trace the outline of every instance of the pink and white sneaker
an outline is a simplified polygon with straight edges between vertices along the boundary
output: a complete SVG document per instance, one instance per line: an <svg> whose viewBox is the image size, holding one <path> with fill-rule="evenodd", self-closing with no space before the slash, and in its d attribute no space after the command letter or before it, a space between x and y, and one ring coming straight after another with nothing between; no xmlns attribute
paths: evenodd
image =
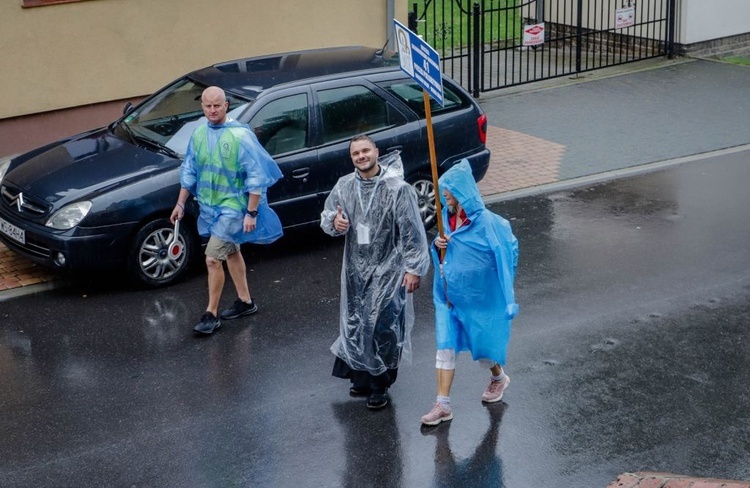
<svg viewBox="0 0 750 488"><path fill-rule="evenodd" d="M510 382L510 379L507 374L504 374L501 380L496 381L491 379L490 383L482 395L482 402L489 403L494 403L499 401L503 398L504 391L508 386Z"/></svg>
<svg viewBox="0 0 750 488"><path fill-rule="evenodd" d="M437 401L431 411L427 414L421 417L421 422L423 425L432 426L437 425L442 422L451 420L453 416L451 409L438 402Z"/></svg>

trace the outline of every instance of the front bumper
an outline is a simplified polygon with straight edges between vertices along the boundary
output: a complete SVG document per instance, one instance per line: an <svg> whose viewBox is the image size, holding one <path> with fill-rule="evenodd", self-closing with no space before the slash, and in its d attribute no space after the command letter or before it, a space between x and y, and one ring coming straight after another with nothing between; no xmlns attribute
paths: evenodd
<svg viewBox="0 0 750 488"><path fill-rule="evenodd" d="M127 223L95 228L78 227L64 231L60 231L19 219L14 215L0 209L0 218L25 231L25 243L20 242L1 232L0 241L16 253L40 265L58 270L67 271L102 269L111 269L123 265L128 251L129 237L134 230L136 223Z"/></svg>

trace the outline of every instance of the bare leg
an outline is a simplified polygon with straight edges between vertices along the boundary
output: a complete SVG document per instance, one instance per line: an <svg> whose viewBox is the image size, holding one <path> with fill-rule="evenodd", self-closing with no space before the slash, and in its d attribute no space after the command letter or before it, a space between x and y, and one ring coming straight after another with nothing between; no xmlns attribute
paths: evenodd
<svg viewBox="0 0 750 488"><path fill-rule="evenodd" d="M240 251L237 251L227 257L227 267L239 298L246 302L250 302L251 300L246 272L246 267L244 259Z"/></svg>
<svg viewBox="0 0 750 488"><path fill-rule="evenodd" d="M438 396L442 396L446 397L450 396L450 392L454 376L455 370L437 369L437 376Z"/></svg>
<svg viewBox="0 0 750 488"><path fill-rule="evenodd" d="M490 370L493 376L500 376L503 372L503 371L502 367L498 364L496 363Z"/></svg>
<svg viewBox="0 0 750 488"><path fill-rule="evenodd" d="M225 280L225 274L223 268L222 262L212 257L206 257L206 264L208 272L208 285L209 299L207 309L207 311L211 312L214 316L218 316L218 307Z"/></svg>

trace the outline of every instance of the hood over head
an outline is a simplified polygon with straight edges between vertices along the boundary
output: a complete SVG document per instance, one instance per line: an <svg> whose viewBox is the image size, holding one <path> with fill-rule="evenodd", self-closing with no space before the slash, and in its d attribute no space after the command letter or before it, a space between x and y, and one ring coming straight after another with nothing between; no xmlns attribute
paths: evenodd
<svg viewBox="0 0 750 488"><path fill-rule="evenodd" d="M447 204L445 198L442 193L442 189L447 189L461 205L470 219L475 215L483 211L485 206L468 160L462 159L460 162L452 167L441 176L438 183L440 188L440 198L444 208Z"/></svg>
<svg viewBox="0 0 750 488"><path fill-rule="evenodd" d="M379 157L378 162L383 171L383 177L394 177L402 179L404 178L404 174L403 163L401 159L399 150L394 150L385 155Z"/></svg>

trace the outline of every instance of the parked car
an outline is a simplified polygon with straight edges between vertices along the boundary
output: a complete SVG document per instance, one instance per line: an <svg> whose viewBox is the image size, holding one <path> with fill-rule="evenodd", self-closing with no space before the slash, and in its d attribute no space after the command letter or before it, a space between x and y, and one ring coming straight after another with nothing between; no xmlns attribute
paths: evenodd
<svg viewBox="0 0 750 488"><path fill-rule="evenodd" d="M96 269L127 269L134 279L151 286L164 286L181 277L193 257L199 255L201 242L193 225L198 203L190 199L178 236L184 251L177 259L167 253L174 230L168 219L179 192L179 167L193 129L205 121L200 105L201 92L210 84L224 88L230 101L229 116L248 125L278 163L284 176L268 193L269 201L287 228L317 223L326 197L339 177L354 170L347 151L351 136L365 132L375 140L383 154L400 149L406 179L415 187L425 225L430 228L436 220L422 89L399 68L397 54L373 48L345 47L302 51L223 62L190 73L173 82L135 106L126 103L123 116L109 125L50 144L0 162L0 239L13 251L47 267L75 273ZM470 161L477 181L483 177L489 164L489 152L485 145L487 122L483 111L466 91L449 79L444 79L444 106L433 103L431 113L440 174L464 157Z"/></svg>

